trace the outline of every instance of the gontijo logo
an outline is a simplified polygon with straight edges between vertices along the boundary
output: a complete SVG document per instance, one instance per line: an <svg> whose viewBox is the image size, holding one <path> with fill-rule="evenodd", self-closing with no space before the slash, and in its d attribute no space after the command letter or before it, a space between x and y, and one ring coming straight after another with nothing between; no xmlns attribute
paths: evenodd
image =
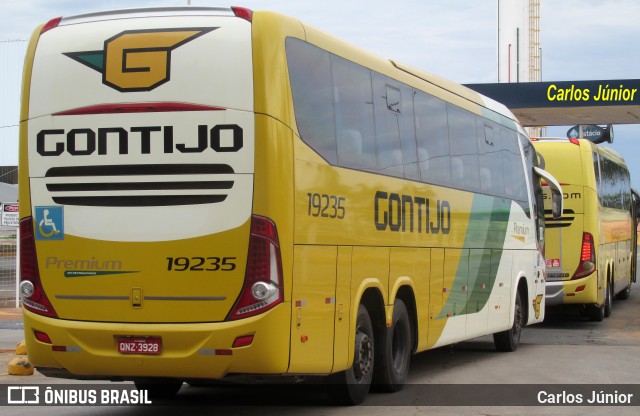
<svg viewBox="0 0 640 416"><path fill-rule="evenodd" d="M134 30L124 31L105 41L103 50L63 53L68 57L101 73L103 84L122 92L149 91L169 81L171 64L171 51L205 34L218 28L186 28L164 29Z"/></svg>

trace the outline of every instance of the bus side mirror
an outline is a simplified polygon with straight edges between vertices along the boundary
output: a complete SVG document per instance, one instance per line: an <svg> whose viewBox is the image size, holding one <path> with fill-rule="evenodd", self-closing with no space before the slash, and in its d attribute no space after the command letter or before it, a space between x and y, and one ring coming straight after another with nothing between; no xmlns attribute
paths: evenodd
<svg viewBox="0 0 640 416"><path fill-rule="evenodd" d="M563 206L563 195L555 189L553 189L552 192L552 215L554 219L558 219L562 216Z"/></svg>
<svg viewBox="0 0 640 416"><path fill-rule="evenodd" d="M552 215L555 220L561 217L563 212L563 198L562 189L560 185L553 175L546 171L538 167L534 167L534 172L547 183L551 191L552 196L551 200L552 204Z"/></svg>

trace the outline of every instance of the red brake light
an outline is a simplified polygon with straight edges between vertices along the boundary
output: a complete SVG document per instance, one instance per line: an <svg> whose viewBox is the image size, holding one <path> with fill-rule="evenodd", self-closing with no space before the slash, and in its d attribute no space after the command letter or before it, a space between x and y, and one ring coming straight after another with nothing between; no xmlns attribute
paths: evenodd
<svg viewBox="0 0 640 416"><path fill-rule="evenodd" d="M594 239L591 233L583 233L583 237L580 256L580 261L578 266L571 279L577 279L588 276L596 270L595 248Z"/></svg>
<svg viewBox="0 0 640 416"><path fill-rule="evenodd" d="M58 26L60 22L62 19L62 17L58 17L48 21L42 28L40 32L40 36L46 32Z"/></svg>
<svg viewBox="0 0 640 416"><path fill-rule="evenodd" d="M237 18L238 17L242 18L250 22L252 22L252 10L246 8L234 6L231 7L231 8Z"/></svg>
<svg viewBox="0 0 640 416"><path fill-rule="evenodd" d="M57 318L57 314L45 293L40 279L35 246L35 238L32 217L26 217L20 221L19 227L20 233L20 285L24 308L34 313L50 317Z"/></svg>
<svg viewBox="0 0 640 416"><path fill-rule="evenodd" d="M55 116L80 115L103 114L134 113L159 112L196 111L222 111L224 108L205 105L173 102L144 102L142 103L129 103L101 104L62 111L52 114Z"/></svg>
<svg viewBox="0 0 640 416"><path fill-rule="evenodd" d="M265 312L283 301L282 272L280 248L276 226L270 219L254 215L251 224L251 230L244 285L237 301L228 317L229 321L256 315Z"/></svg>
<svg viewBox="0 0 640 416"><path fill-rule="evenodd" d="M569 140L571 143L579 146L580 144L579 140L575 138L569 138Z"/></svg>

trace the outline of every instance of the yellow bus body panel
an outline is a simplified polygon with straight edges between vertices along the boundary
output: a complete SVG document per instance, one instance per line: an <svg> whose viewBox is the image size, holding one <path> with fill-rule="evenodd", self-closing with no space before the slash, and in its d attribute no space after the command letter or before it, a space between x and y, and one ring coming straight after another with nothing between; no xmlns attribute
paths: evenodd
<svg viewBox="0 0 640 416"><path fill-rule="evenodd" d="M220 378L230 373L280 374L287 372L288 355L281 352L288 350L289 336L286 326L280 323L289 321L289 306L285 303L259 316L233 322L190 324L156 324L148 325L121 323L102 323L75 321L64 321L43 317L24 310L25 328L31 328L25 332L28 352L31 361L40 367L64 368L76 376L85 376L89 378L134 377ZM156 356L126 355L118 353L115 335L158 336L162 338L162 353ZM232 348L235 338L246 335L254 335L253 343L247 347ZM53 341L54 345L42 343L35 338L34 330L47 333ZM65 347L66 351L52 351L54 346Z"/></svg>

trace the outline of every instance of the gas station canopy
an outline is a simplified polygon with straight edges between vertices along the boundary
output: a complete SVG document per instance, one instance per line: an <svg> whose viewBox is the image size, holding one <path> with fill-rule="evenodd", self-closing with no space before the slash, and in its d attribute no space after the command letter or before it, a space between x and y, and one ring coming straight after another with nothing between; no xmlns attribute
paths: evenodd
<svg viewBox="0 0 640 416"><path fill-rule="evenodd" d="M524 127L560 126L586 124L640 124L640 79L619 80L567 81L547 82L498 83L492 84L466 84L466 86L507 106L514 114Z"/></svg>

